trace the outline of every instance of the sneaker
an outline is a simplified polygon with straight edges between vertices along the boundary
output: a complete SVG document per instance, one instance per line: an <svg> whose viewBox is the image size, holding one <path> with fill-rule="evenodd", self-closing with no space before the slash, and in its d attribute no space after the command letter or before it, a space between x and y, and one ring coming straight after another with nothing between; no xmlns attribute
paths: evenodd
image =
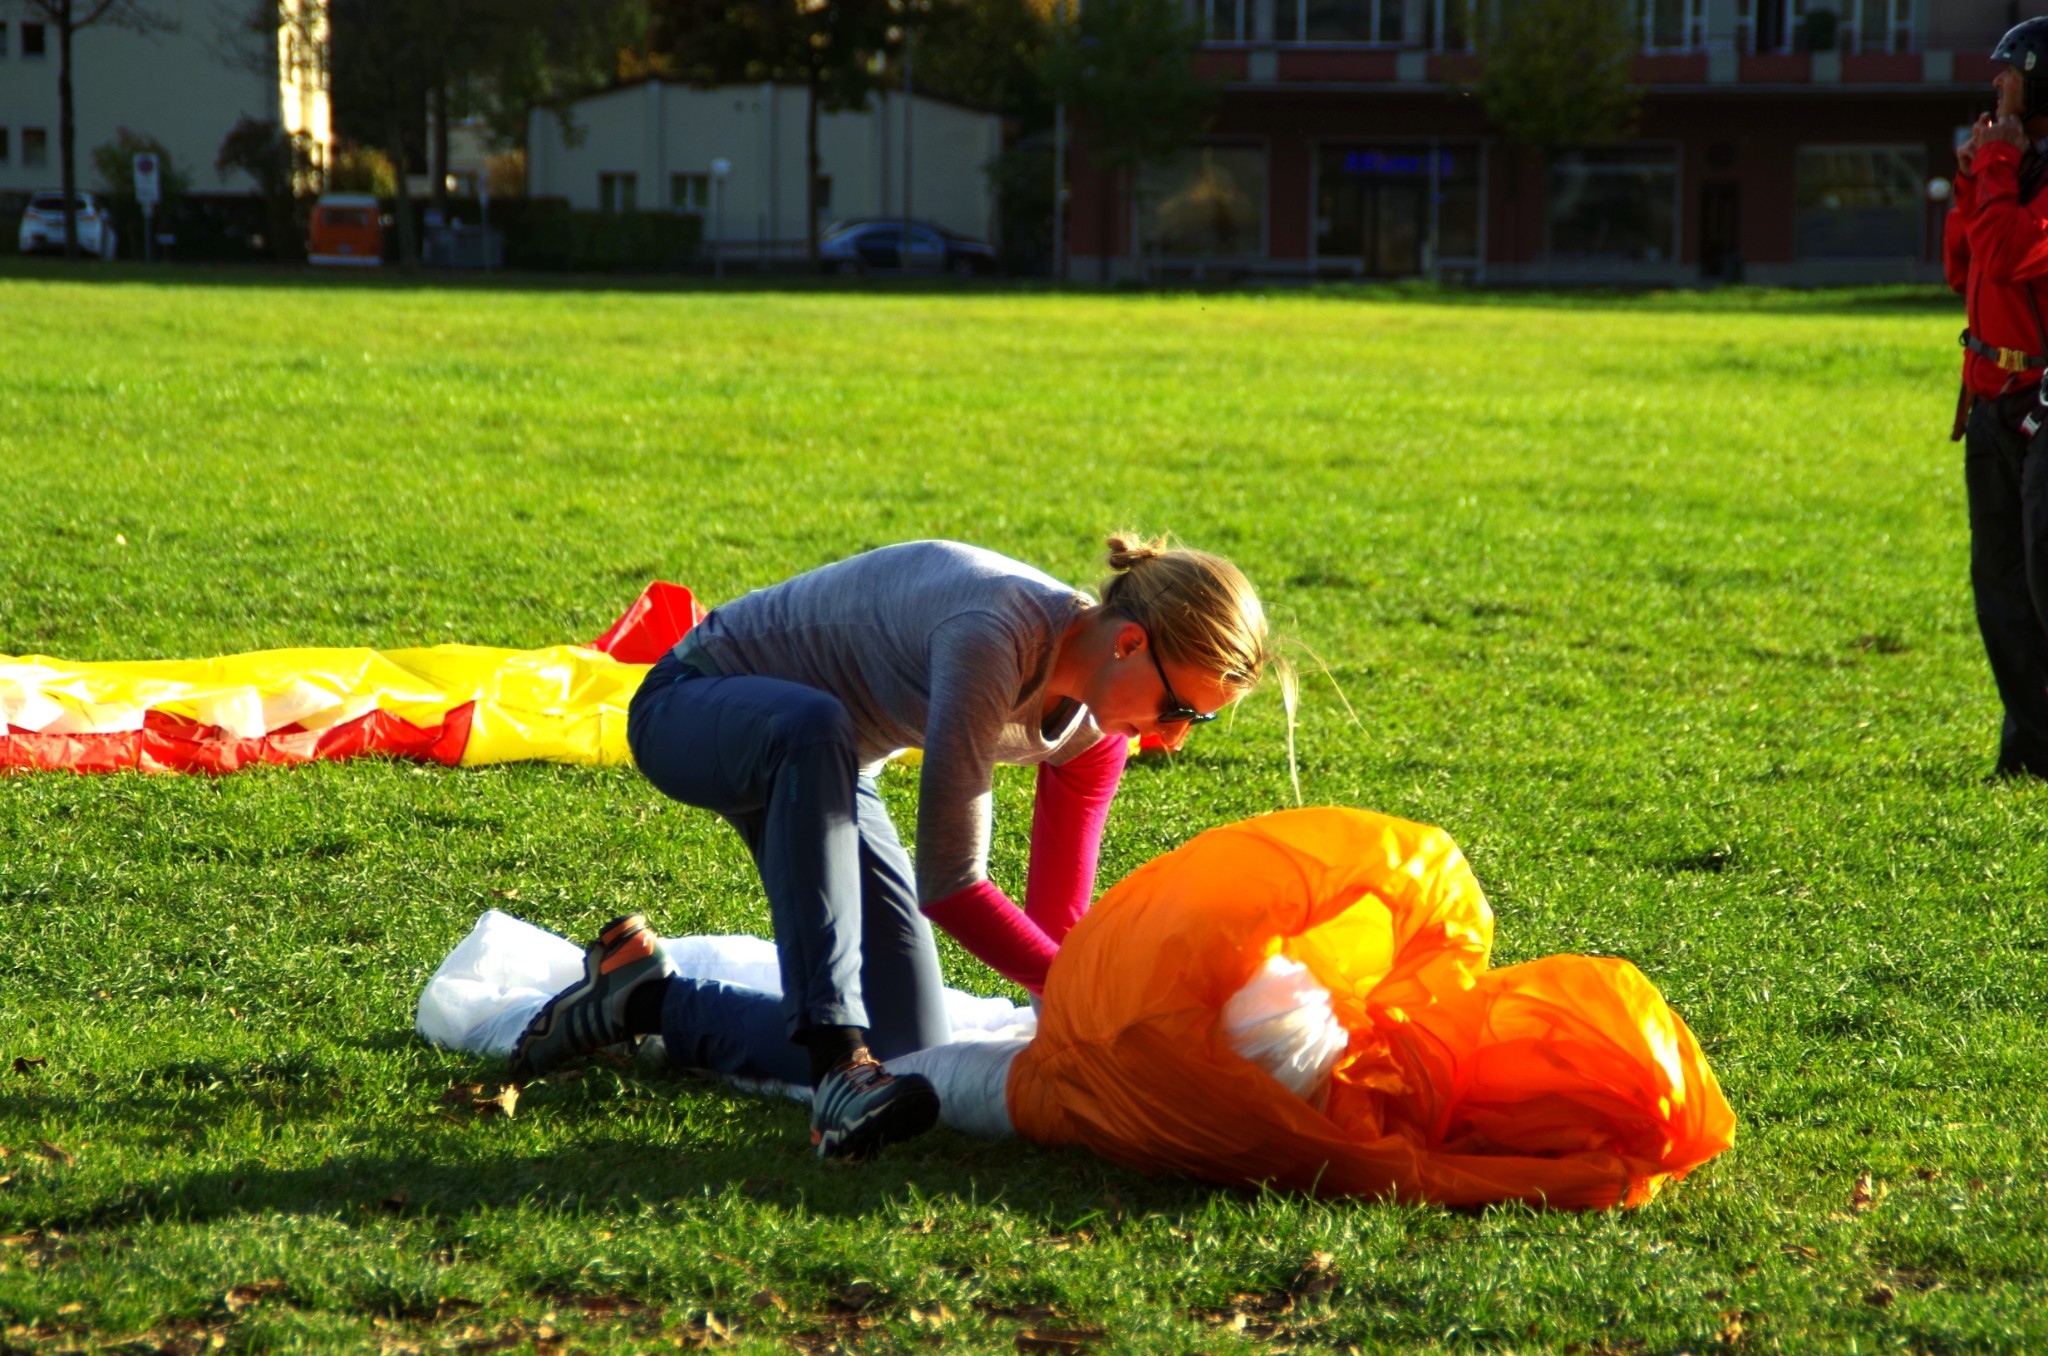
<svg viewBox="0 0 2048 1356"><path fill-rule="evenodd" d="M865 1160L886 1144L910 1139L933 1127L939 1114L939 1099L929 1080L918 1074L890 1075L879 1061L864 1052L833 1069L817 1084L812 1097L812 1141L821 1159Z"/></svg>
<svg viewBox="0 0 2048 1356"><path fill-rule="evenodd" d="M512 1055L513 1072L520 1077L536 1076L601 1049L635 1040L625 1021L627 998L644 981L680 973L641 914L612 919L585 951L584 978L552 997L520 1035Z"/></svg>

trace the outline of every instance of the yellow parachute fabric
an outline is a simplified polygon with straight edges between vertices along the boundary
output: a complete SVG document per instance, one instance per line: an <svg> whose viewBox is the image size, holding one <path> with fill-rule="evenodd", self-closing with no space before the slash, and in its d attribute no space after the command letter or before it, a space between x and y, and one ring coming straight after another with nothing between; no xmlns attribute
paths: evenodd
<svg viewBox="0 0 2048 1356"><path fill-rule="evenodd" d="M414 649L320 648L283 649L204 659L82 663L40 656L0 657L0 766L70 766L82 771L136 764L154 770L228 770L249 763L396 751L472 766L534 758L591 765L630 762L625 740L625 708L650 666L620 662L597 650L568 644L526 651L449 643Z"/></svg>
<svg viewBox="0 0 2048 1356"><path fill-rule="evenodd" d="M1007 1096L1017 1132L1040 1143L1078 1143L1129 1167L1337 1194L1469 1205L1511 1199L1571 1208L1638 1204L1733 1141L1734 1118L1692 1034L1637 969L1622 961L1565 955L1489 971L1493 916L1461 852L1442 830L1356 809L1286 811L1210 831L1139 869L1109 891L1069 934L1050 971L1038 1035L1012 1065ZM1301 1099L1231 1049L1218 1020L1225 1003L1276 952L1305 964L1326 989L1350 1040L1323 1109Z"/></svg>

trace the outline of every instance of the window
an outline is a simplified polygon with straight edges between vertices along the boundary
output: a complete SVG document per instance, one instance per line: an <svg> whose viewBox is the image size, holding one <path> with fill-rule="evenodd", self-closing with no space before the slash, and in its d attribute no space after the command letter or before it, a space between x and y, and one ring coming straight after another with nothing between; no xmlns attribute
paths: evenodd
<svg viewBox="0 0 2048 1356"><path fill-rule="evenodd" d="M637 210L637 175L633 173L600 173L599 178L599 196L600 210L606 213L629 213Z"/></svg>
<svg viewBox="0 0 2048 1356"><path fill-rule="evenodd" d="M48 162L48 134L46 128L23 127L21 136L22 166L31 168L45 166Z"/></svg>
<svg viewBox="0 0 2048 1356"><path fill-rule="evenodd" d="M679 212L694 212L701 213L709 209L710 201L710 176L706 173L679 173L671 175L671 210Z"/></svg>
<svg viewBox="0 0 2048 1356"><path fill-rule="evenodd" d="M1851 146L1808 146L1798 149L1795 219L1795 249L1799 259L1854 259L1918 257L1922 251L1924 151L1917 147Z"/></svg>
<svg viewBox="0 0 2048 1356"><path fill-rule="evenodd" d="M1638 12L1644 49L1652 51L1690 51L1699 49L1704 43L1704 0L1639 0Z"/></svg>
<svg viewBox="0 0 2048 1356"><path fill-rule="evenodd" d="M1206 31L1209 40L1223 42L1239 42L1256 38L1256 0L1204 0Z"/></svg>
<svg viewBox="0 0 2048 1356"><path fill-rule="evenodd" d="M1472 49L1472 36L1476 28L1473 13L1474 0L1420 0L1424 5L1424 45L1438 52L1464 52Z"/></svg>
<svg viewBox="0 0 2048 1356"><path fill-rule="evenodd" d="M1405 8L1410 4L1429 4L1432 0L1274 0L1275 39L1281 41L1398 43L1404 40ZM1245 18L1248 29L1253 23L1251 16Z"/></svg>
<svg viewBox="0 0 2048 1356"><path fill-rule="evenodd" d="M1266 151L1259 146L1212 146L1193 149L1143 171L1138 184L1138 209L1143 249L1150 254L1176 256L1255 256L1262 253L1267 183Z"/></svg>
<svg viewBox="0 0 2048 1356"><path fill-rule="evenodd" d="M1375 144L1321 147L1316 168L1316 258L1335 262L1356 259L1363 274L1378 277L1414 276L1426 270L1434 215L1437 259L1476 259L1479 253L1479 153L1476 147L1461 145L1432 149L1426 145ZM1433 205L1429 196L1433 185L1437 196Z"/></svg>
<svg viewBox="0 0 2048 1356"><path fill-rule="evenodd" d="M21 33L21 50L23 58L42 58L45 54L45 24L24 22L20 25Z"/></svg>
<svg viewBox="0 0 2048 1356"><path fill-rule="evenodd" d="M1674 259L1677 243L1678 156L1675 149L1646 146L1585 148L1561 153L1551 163L1549 189L1549 249L1554 255L1590 260L1661 263Z"/></svg>

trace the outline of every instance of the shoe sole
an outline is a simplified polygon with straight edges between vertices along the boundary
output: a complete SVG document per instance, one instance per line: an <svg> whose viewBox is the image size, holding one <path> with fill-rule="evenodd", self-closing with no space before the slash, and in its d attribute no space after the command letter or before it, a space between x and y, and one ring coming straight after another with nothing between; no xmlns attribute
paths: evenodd
<svg viewBox="0 0 2048 1356"><path fill-rule="evenodd" d="M577 983L550 998L528 1026L514 1050L511 1063L514 1076L527 1078L542 1074L603 1046L561 1058L541 1070L524 1054L530 1042L542 1041L554 1033L555 1021L561 1008L591 992L601 977L654 954L656 940L641 914L617 917L602 929L597 940L585 951L584 975Z"/></svg>
<svg viewBox="0 0 2048 1356"><path fill-rule="evenodd" d="M839 1161L861 1161L871 1157L883 1147L917 1137L934 1127L939 1117L940 1105L936 1092L926 1081L920 1079L906 1087L904 1092L879 1106L854 1124L839 1128L829 1139L826 1132L812 1127L812 1142L819 1157Z"/></svg>

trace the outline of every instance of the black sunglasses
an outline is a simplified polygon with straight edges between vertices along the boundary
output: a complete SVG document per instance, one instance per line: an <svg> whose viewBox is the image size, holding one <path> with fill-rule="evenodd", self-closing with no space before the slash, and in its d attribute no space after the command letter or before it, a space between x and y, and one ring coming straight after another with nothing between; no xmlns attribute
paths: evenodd
<svg viewBox="0 0 2048 1356"><path fill-rule="evenodd" d="M1220 712L1202 713L1186 703L1174 693L1155 649L1148 638L1145 650L1151 659L1160 678L1168 702L1157 717L1159 724L1198 724L1211 722L1217 719Z"/></svg>

